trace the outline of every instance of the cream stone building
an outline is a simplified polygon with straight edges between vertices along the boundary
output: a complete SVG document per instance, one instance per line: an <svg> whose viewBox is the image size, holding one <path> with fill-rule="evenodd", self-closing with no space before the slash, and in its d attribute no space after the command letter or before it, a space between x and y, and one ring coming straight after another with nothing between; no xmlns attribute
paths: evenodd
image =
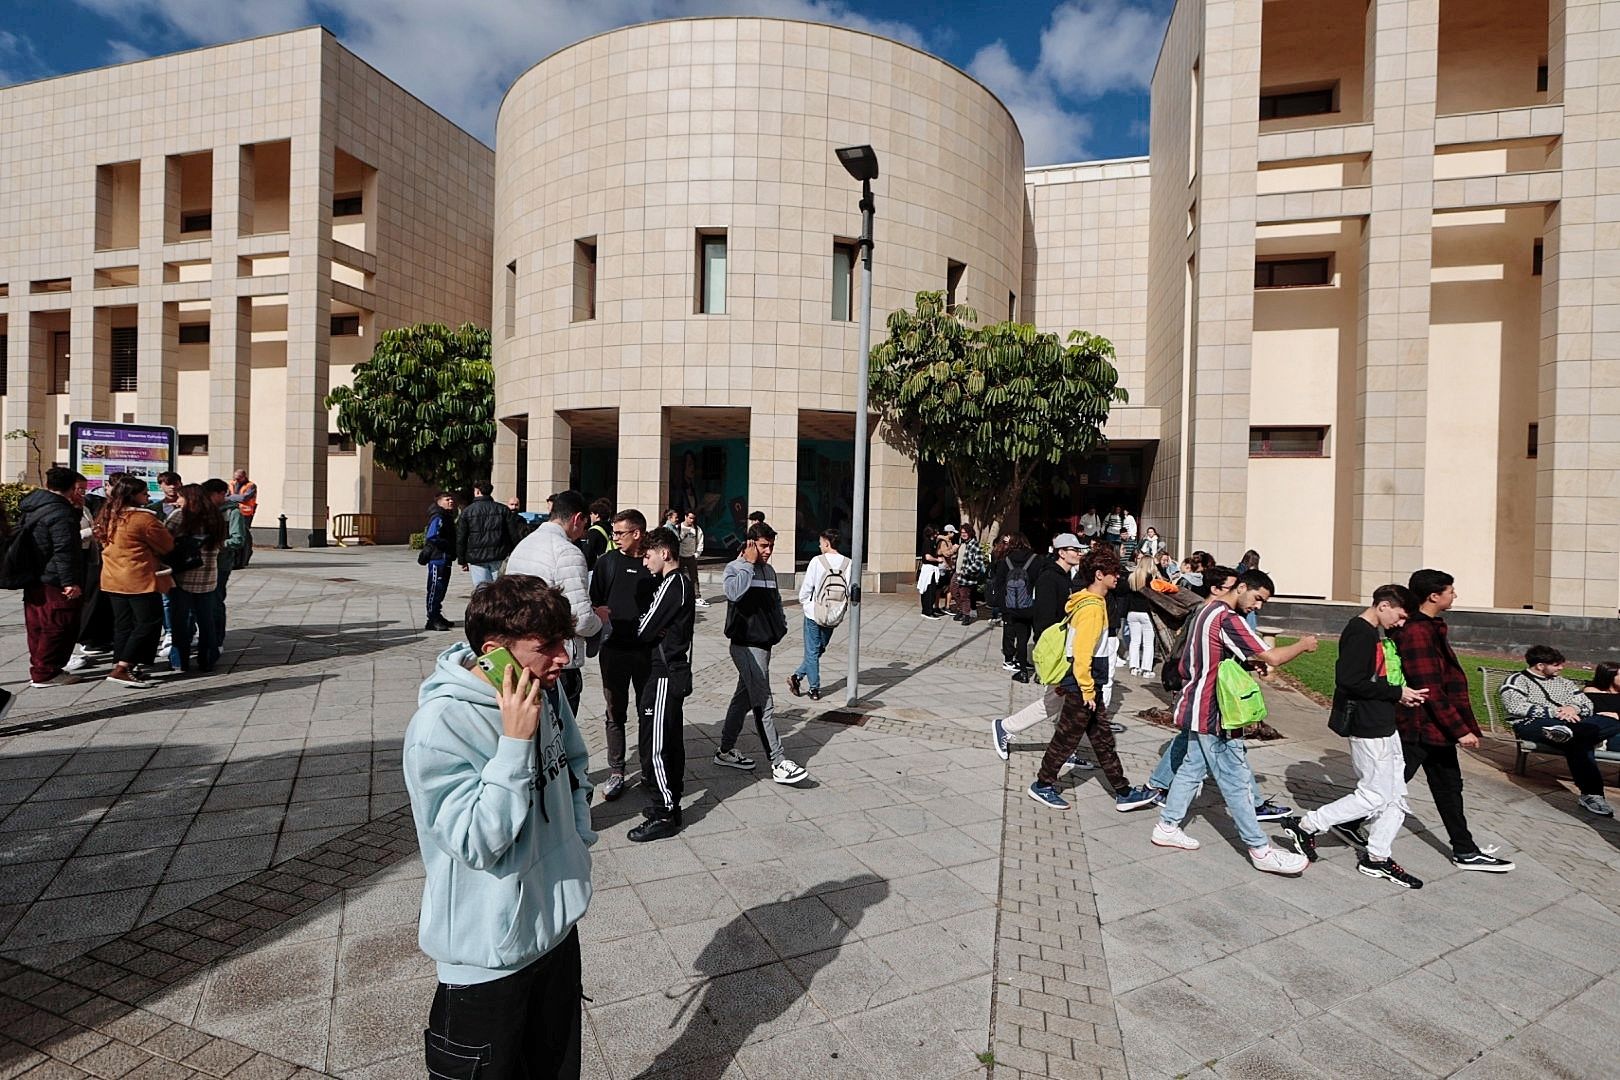
<svg viewBox="0 0 1620 1080"><path fill-rule="evenodd" d="M4 426L38 432L45 465L67 459L70 420L173 425L179 436L179 471L189 482L246 468L259 487L258 530L271 530L284 513L295 545L322 541L331 514L375 513L384 539L402 540L425 519L429 496L420 485L371 468L370 455L339 438L323 398L368 356L380 330L424 320L487 321L493 152L365 64L318 27L0 89L0 338L5 344ZM34 480L40 463L25 440L4 442L3 476Z"/></svg>

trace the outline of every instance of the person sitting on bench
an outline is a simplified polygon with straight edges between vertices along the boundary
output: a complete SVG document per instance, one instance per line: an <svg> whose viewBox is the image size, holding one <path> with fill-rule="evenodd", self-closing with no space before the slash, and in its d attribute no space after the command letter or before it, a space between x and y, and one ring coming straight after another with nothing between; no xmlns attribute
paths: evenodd
<svg viewBox="0 0 1620 1080"><path fill-rule="evenodd" d="M1596 665L1592 678L1582 690L1592 700L1593 710L1599 720L1606 717L1620 722L1620 664L1613 662L1603 662ZM1617 730L1609 736L1605 748L1610 751L1620 751L1620 724L1617 724Z"/></svg>
<svg viewBox="0 0 1620 1080"><path fill-rule="evenodd" d="M1609 817L1615 813L1604 797L1603 783L1593 755L1594 748L1620 730L1620 722L1594 713L1592 699L1576 684L1560 675L1566 661L1563 654L1551 646L1535 645L1525 653L1526 669L1508 676L1499 691L1502 704L1518 738L1555 745L1562 750L1579 793L1579 805L1592 814Z"/></svg>

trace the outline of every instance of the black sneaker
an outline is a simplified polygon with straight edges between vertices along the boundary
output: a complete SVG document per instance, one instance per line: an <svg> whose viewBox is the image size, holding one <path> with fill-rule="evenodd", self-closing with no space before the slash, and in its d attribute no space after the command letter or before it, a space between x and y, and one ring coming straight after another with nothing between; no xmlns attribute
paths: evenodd
<svg viewBox="0 0 1620 1080"><path fill-rule="evenodd" d="M1285 817L1280 821L1281 828L1294 845L1297 851L1312 863L1319 859L1315 834L1306 831L1298 817Z"/></svg>
<svg viewBox="0 0 1620 1080"><path fill-rule="evenodd" d="M790 674L787 678L788 686L792 695L795 697L803 696L802 677L798 673Z"/></svg>
<svg viewBox="0 0 1620 1080"><path fill-rule="evenodd" d="M1359 820L1332 825L1332 830L1349 844L1361 849L1365 849L1369 841L1365 823Z"/></svg>
<svg viewBox="0 0 1620 1080"><path fill-rule="evenodd" d="M1455 854L1452 858L1453 863L1460 869L1479 871L1493 873L1506 873L1516 868L1513 862L1495 857L1481 850L1464 854Z"/></svg>
<svg viewBox="0 0 1620 1080"><path fill-rule="evenodd" d="M1409 873L1391 858L1380 860L1373 859L1363 853L1358 857L1357 870L1367 876L1385 878L1404 888L1419 889L1424 885L1422 881Z"/></svg>
<svg viewBox="0 0 1620 1080"><path fill-rule="evenodd" d="M668 811L659 808L654 814L628 832L628 839L637 843L654 841L673 837L678 834L681 828L680 810Z"/></svg>

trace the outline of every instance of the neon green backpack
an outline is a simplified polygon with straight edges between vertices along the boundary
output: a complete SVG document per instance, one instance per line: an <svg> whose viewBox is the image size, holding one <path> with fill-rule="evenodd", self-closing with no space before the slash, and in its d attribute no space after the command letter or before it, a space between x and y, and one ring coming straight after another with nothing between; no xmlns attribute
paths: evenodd
<svg viewBox="0 0 1620 1080"><path fill-rule="evenodd" d="M1218 667L1216 693L1222 728L1228 730L1243 728L1260 723L1266 718L1268 711L1259 685L1250 672L1234 659L1224 659Z"/></svg>
<svg viewBox="0 0 1620 1080"><path fill-rule="evenodd" d="M1395 686L1405 686L1404 673L1401 660L1394 642L1386 638L1381 643L1385 661L1385 673L1388 684Z"/></svg>
<svg viewBox="0 0 1620 1080"><path fill-rule="evenodd" d="M1066 617L1044 630L1037 641L1032 656L1037 681L1043 685L1055 685L1061 682L1070 669L1070 662L1066 655L1069 621Z"/></svg>

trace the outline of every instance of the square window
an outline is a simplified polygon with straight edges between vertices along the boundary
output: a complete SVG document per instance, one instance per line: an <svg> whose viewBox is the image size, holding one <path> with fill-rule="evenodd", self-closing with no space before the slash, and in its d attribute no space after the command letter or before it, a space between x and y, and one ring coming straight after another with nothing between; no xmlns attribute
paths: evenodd
<svg viewBox="0 0 1620 1080"><path fill-rule="evenodd" d="M360 332L360 316L356 314L340 314L331 316L330 325L330 335L334 337L341 336L358 336Z"/></svg>

